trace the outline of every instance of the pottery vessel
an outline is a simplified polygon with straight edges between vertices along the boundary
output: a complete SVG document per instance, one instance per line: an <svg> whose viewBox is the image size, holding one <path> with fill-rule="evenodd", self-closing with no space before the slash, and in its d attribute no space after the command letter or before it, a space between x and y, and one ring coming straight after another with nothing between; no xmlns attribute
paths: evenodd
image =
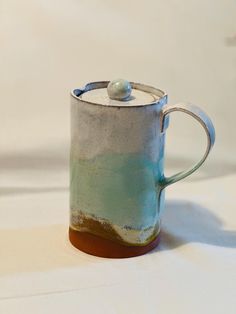
<svg viewBox="0 0 236 314"><path fill-rule="evenodd" d="M88 83L83 89L74 89L71 94L71 143L70 166L70 224L69 235L71 243L82 251L95 255L105 257L129 257L143 254L152 249L158 244L160 235L160 219L164 204L164 193L167 186L186 177L199 168L206 158L214 144L215 136L214 128L210 119L202 110L195 106L187 104L167 105L167 93L156 88L136 83L131 83L132 91L130 98L124 101L111 100L106 93L108 81ZM205 129L208 141L206 151L201 160L192 168L169 177L164 176L164 152L166 131L169 123L169 114L174 111L181 111L190 115L198 121Z"/></svg>

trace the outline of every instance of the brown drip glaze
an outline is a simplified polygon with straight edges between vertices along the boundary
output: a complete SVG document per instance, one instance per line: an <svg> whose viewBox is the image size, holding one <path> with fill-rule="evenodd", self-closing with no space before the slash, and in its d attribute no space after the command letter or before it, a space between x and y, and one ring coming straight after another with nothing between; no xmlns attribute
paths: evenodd
<svg viewBox="0 0 236 314"><path fill-rule="evenodd" d="M104 238L116 243L120 243L121 245L128 246L132 246L132 243L130 243L124 240L116 231L112 225L108 220L104 219L97 219L97 217L91 215L91 216L86 215L81 211L77 211L76 215L74 217L72 214L71 225L71 229L73 229L80 232L86 232L102 238ZM150 236L145 238L145 243L141 244L143 246L154 240L159 232L159 224L156 224L155 228ZM134 231L136 230L128 227L122 227L132 232L132 230ZM149 228L147 228L142 231L148 231Z"/></svg>
<svg viewBox="0 0 236 314"><path fill-rule="evenodd" d="M160 233L156 238L146 245L142 246L135 246L129 245L129 246L118 243L87 232L83 232L77 231L69 227L69 239L73 246L86 253L97 256L101 257L112 258L124 258L137 256L142 255L146 253L154 248L159 244L160 238Z"/></svg>

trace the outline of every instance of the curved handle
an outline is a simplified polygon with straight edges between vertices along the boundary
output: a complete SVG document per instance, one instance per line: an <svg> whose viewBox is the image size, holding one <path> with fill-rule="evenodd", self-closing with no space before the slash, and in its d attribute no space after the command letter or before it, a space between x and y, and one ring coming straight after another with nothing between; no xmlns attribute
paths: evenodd
<svg viewBox="0 0 236 314"><path fill-rule="evenodd" d="M180 104L173 105L166 105L162 108L161 119L160 123L162 132L164 131L165 121L168 114L174 111L180 111L188 114L195 118L203 127L205 129L207 137L207 147L204 155L201 160L188 170L182 171L170 177L163 177L160 183L163 188L184 178L188 176L197 170L203 163L206 159L215 141L215 130L213 125L209 117L198 107L193 105L187 104Z"/></svg>

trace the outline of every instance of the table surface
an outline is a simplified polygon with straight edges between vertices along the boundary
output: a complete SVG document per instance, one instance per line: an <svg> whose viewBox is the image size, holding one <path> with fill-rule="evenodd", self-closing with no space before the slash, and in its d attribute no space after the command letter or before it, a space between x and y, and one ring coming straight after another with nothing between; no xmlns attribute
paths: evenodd
<svg viewBox="0 0 236 314"><path fill-rule="evenodd" d="M235 197L236 175L235 119L236 53L236 1L152 1L148 3L95 1L67 1L25 0L21 2L2 0L0 33L3 44L1 49L0 106L1 131L0 136L0 257L0 312L5 314L52 313L125 313L129 314L156 313L195 313L234 314L236 304L236 218ZM82 86L88 81L112 79L120 77L148 84L168 90L170 103L189 100L199 105L211 116L216 127L217 140L211 155L203 167L189 178L166 189L166 204L162 219L162 238L158 248L143 256L127 259L104 259L88 255L75 249L68 241L69 203L68 175L69 137L69 89ZM204 152L204 131L190 119L173 113L167 137L166 162L166 173L171 174L193 164Z"/></svg>

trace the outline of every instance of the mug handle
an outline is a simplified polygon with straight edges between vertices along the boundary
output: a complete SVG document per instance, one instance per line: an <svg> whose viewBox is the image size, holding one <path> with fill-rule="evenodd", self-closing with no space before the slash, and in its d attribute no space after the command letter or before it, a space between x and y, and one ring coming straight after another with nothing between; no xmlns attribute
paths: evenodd
<svg viewBox="0 0 236 314"><path fill-rule="evenodd" d="M204 155L201 160L197 163L191 168L168 177L163 176L160 183L161 187L164 188L169 185L181 180L188 176L197 170L203 163L206 159L210 151L214 144L215 140L215 130L211 120L200 108L194 105L188 104L184 104L180 103L175 105L165 105L162 109L160 119L161 132L164 132L165 121L168 114L175 111L180 111L190 115L198 121L202 125L205 130L207 137L207 147Z"/></svg>

